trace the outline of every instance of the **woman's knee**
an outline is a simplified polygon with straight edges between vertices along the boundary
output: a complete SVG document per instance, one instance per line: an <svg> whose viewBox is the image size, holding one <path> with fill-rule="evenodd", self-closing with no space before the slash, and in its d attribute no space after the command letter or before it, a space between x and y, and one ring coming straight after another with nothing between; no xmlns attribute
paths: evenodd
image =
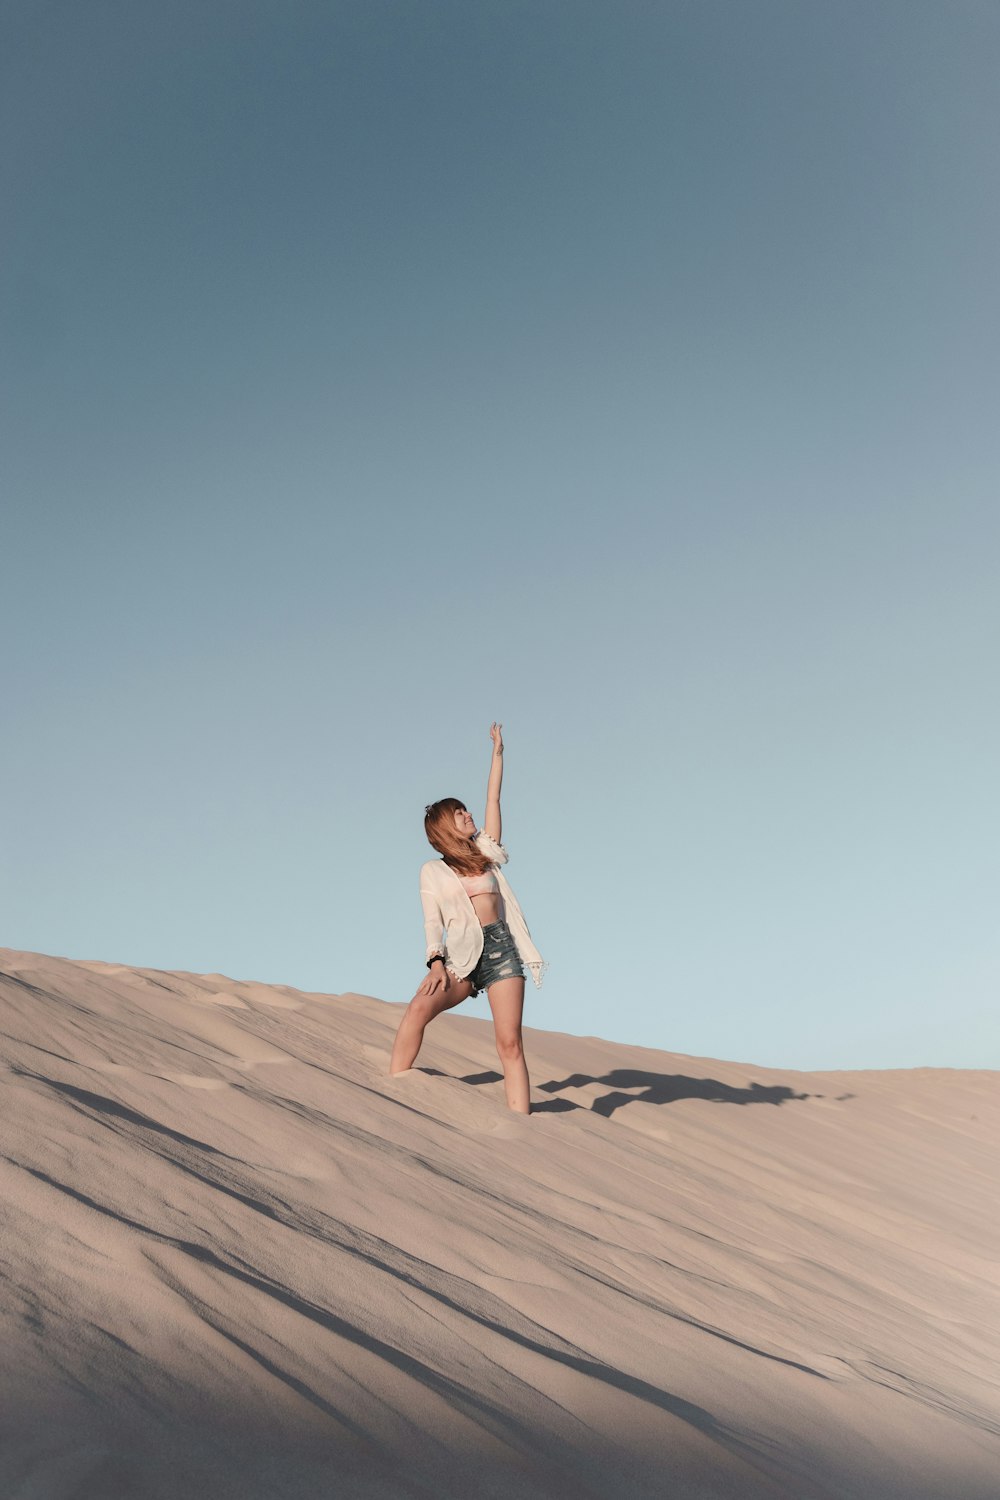
<svg viewBox="0 0 1000 1500"><path fill-rule="evenodd" d="M504 1060L515 1060L523 1054L523 1045L520 1031L516 1032L498 1032L496 1036L496 1049L500 1058Z"/></svg>
<svg viewBox="0 0 1000 1500"><path fill-rule="evenodd" d="M409 1003L408 1014L411 1019L422 1025L426 1025L433 1017L435 1013L431 1000L424 994L416 993Z"/></svg>

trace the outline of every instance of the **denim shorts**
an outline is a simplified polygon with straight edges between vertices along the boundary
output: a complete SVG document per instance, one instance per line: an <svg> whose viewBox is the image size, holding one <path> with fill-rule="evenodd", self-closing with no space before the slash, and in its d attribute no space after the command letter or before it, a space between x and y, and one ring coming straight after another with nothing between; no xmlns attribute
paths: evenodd
<svg viewBox="0 0 1000 1500"><path fill-rule="evenodd" d="M476 994L500 979L524 977L524 972L514 940L506 922L502 920L483 926L484 947L479 961L467 978Z"/></svg>

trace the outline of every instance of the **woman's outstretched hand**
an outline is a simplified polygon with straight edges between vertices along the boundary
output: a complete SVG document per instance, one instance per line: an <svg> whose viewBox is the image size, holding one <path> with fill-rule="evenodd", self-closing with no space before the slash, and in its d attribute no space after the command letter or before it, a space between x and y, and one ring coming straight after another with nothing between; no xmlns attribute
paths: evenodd
<svg viewBox="0 0 1000 1500"><path fill-rule="evenodd" d="M490 770L488 779L484 831L499 844L501 837L502 824L500 806L500 796L503 773L503 755L502 724L495 722L491 725L490 733L493 744Z"/></svg>

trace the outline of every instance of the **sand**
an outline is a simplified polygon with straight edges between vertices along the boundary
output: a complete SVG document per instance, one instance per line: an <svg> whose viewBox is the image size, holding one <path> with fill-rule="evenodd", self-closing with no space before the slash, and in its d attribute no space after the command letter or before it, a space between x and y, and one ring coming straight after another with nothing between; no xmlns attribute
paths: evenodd
<svg viewBox="0 0 1000 1500"><path fill-rule="evenodd" d="M305 994L279 986L0 951L3 1035L1 1500L315 1500L319 1497L568 1497L740 1497L998 1500L1000 1490L1000 1216L997 1209L1000 1073L939 1069L813 1074L698 1058L526 1028L533 1114L507 1112L490 1022L452 1012L432 1023L414 1071L390 1079L386 1063L403 1006L360 995ZM543 1022L546 1003L528 990L528 1019Z"/></svg>

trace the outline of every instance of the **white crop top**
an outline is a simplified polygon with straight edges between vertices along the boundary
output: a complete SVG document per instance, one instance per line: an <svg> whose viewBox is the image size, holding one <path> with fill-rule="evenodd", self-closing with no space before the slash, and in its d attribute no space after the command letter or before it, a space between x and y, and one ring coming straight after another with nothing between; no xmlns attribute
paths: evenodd
<svg viewBox="0 0 1000 1500"><path fill-rule="evenodd" d="M498 893L498 886L495 873L491 870L479 875L468 877L459 877L467 893L470 897L478 895L490 895Z"/></svg>

